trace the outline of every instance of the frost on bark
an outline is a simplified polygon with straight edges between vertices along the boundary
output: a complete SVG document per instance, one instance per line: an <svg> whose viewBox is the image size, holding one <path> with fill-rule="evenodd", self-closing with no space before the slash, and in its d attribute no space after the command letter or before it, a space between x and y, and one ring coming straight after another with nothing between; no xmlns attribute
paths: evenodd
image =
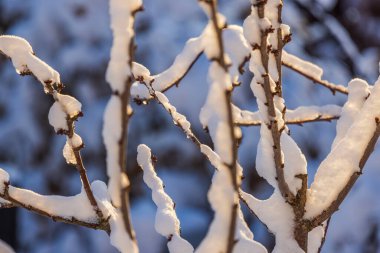
<svg viewBox="0 0 380 253"><path fill-rule="evenodd" d="M150 148L143 144L138 146L137 162L144 174L144 181L152 193L152 199L157 208L155 222L155 230L167 239L168 250L172 253L238 253L247 252L264 253L268 250L256 241L243 216L241 204L247 205L254 215L261 220L275 237L276 244L273 253L318 253L323 245L329 219L336 212L363 170L380 134L380 78L373 86L360 79L354 79L346 86L335 84L323 79L323 71L319 66L286 52L284 48L291 40L290 27L282 23L283 2L279 0L252 0L250 13L242 27L230 24L218 10L217 0L198 0L199 4L208 19L208 23L198 37L189 39L170 67L161 73L152 75L146 67L134 61L134 19L137 12L143 9L141 0L110 0L110 17L113 41L106 78L113 92L104 112L103 138L107 154L106 161L108 184L100 181L89 182L81 154L85 143L75 130L75 124L82 115L82 104L75 98L64 93L59 73L35 55L30 44L20 37L5 35L0 36L0 52L11 60L16 72L21 75L33 75L42 85L43 91L55 100L48 113L48 121L58 135L66 135L66 143L62 149L66 163L75 166L82 183L82 191L74 196L45 196L29 190L15 187L8 172L0 168L0 208L20 207L53 220L108 232L111 244L121 252L139 252L130 212L129 190L131 185L126 170L126 152L129 120L132 114L131 100L143 105L154 99L181 130L186 138L192 141L198 149L215 169L208 193L208 199L214 216L206 235L198 247L194 248L181 234L180 221L176 213L174 202L165 191L163 182L156 173ZM179 83L203 53L209 61L207 97L199 115L202 126L207 129L213 143L211 147L202 142L193 130L190 121L172 105L165 92ZM310 188L307 183L308 175L306 158L290 134L288 124L300 125L314 122L337 120L337 133L330 152L320 165ZM345 105L304 106L288 109L283 95L282 74L283 65L333 92L348 95ZM273 193L268 199L260 200L242 189L241 184L244 172L238 158L239 141L242 137L241 127L260 126L260 137L256 159L257 171L274 189ZM257 111L243 110L234 104L232 97L235 88L241 84L240 78L247 61L249 70L253 75L250 86L259 106ZM13 252L6 244L0 242L0 249L6 252Z"/></svg>

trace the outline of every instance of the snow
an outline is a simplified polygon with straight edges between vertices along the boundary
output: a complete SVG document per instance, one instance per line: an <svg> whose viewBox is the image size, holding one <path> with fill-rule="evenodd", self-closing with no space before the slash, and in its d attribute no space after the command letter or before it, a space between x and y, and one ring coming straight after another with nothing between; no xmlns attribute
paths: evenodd
<svg viewBox="0 0 380 253"><path fill-rule="evenodd" d="M327 223L327 221L320 226L318 226L308 233L308 252L313 253L318 253L321 246L321 244L325 234L325 227Z"/></svg>
<svg viewBox="0 0 380 253"><path fill-rule="evenodd" d="M107 152L106 160L107 168L107 174L109 178L108 186L113 203L117 206L120 206L121 202L120 197L120 171L121 169L118 162L119 148L118 143L121 137L121 101L117 96L113 95L110 99L106 107L104 114L103 127L103 131L102 133L104 142Z"/></svg>
<svg viewBox="0 0 380 253"><path fill-rule="evenodd" d="M288 109L285 116L287 122L295 122L304 120L331 117L340 117L342 108L340 106L334 105L325 105L323 106L301 106L293 110Z"/></svg>
<svg viewBox="0 0 380 253"><path fill-rule="evenodd" d="M315 176L315 180L312 184L308 193L308 200L306 204L306 218L313 218L324 210L335 200L350 178L355 173L360 172L359 164L366 148L375 131L376 127L375 117L380 118L380 112L378 108L380 108L380 78L374 86L369 97L363 105L361 110L356 115L352 121L352 125L347 131L342 139L339 141L319 167ZM363 95L357 94L359 98ZM352 101L347 102L352 104Z"/></svg>
<svg viewBox="0 0 380 253"><path fill-rule="evenodd" d="M275 236L276 243L272 253L281 253L285 252L300 253L304 253L304 250L300 249L297 243L294 239L293 231L294 225L294 216L292 208L282 197L278 189L275 189L274 193L266 200L259 200L249 194L242 191L241 192L242 197L245 201L249 207L254 213L268 228Z"/></svg>
<svg viewBox="0 0 380 253"><path fill-rule="evenodd" d="M142 0L125 1L121 0L110 0L110 6L111 28L113 32L113 44L111 50L111 55L106 74L106 79L110 86L113 92L105 110L103 119L104 123L102 134L107 153L106 159L107 169L107 174L109 178L109 182L108 187L113 203L117 208L121 206L121 192L122 182L129 181L121 177L120 159L119 155L121 146L119 144L122 137L122 116L125 110L129 108L122 108L121 103L121 95L126 89L128 82L132 80L132 69L134 68L139 74L143 75L146 71L143 67L132 63L133 59L132 51L134 46L134 13L142 8Z"/></svg>
<svg viewBox="0 0 380 253"><path fill-rule="evenodd" d="M348 95L348 99L344 106L342 110L342 114L337 124L337 129L336 136L332 145L333 150L337 145L343 138L354 121L356 117L362 108L364 103L369 95L370 93L369 86L367 82L361 79L353 79L348 85L348 89L349 93Z"/></svg>
<svg viewBox="0 0 380 253"><path fill-rule="evenodd" d="M77 117L81 112L81 104L78 100L73 97L68 95L64 95L59 93L54 93L54 96L61 106L63 111L71 118Z"/></svg>
<svg viewBox="0 0 380 253"><path fill-rule="evenodd" d="M78 134L74 133L72 137L68 139L68 141L71 147L74 149L81 148L79 147L83 146L83 142L81 137Z"/></svg>
<svg viewBox="0 0 380 253"><path fill-rule="evenodd" d="M130 237L127 233L125 228L121 212L113 206L111 202L111 198L107 189L107 185L101 181L95 181L91 184L91 188L93 192L97 202L103 214L107 217L109 217L109 222L111 231L110 236L110 240L112 245L116 247L121 253L139 253L136 243L132 241Z"/></svg>
<svg viewBox="0 0 380 253"><path fill-rule="evenodd" d="M227 89L231 88L230 76L219 66L217 62L212 62L210 66L209 77L210 82L211 82L206 102L202 109L199 117L203 127L208 127L212 139L214 143L216 153L220 155L224 162L228 163L232 163L232 141L230 136L228 136L229 131L227 107L228 100L227 102L225 93ZM221 102L225 106L221 106Z"/></svg>
<svg viewBox="0 0 380 253"><path fill-rule="evenodd" d="M85 81L88 88L84 89L82 81L71 87L76 94L81 94L80 100L92 111L86 114L86 119L79 127L79 131L88 136L96 136L101 121L98 115L104 108L104 92L96 92L102 84L98 75L104 73L103 64L107 61L110 38L106 8L107 0L93 4L71 1L63 3L18 4L5 1L1 4L4 9L4 20L12 20L7 31L25 36L46 62L62 69L65 80L71 80L83 71L89 79ZM4 82L2 86L2 103L8 111L17 111L17 116L7 117L1 121L1 130L2 148L12 147L12 153L7 149L6 161L26 163L25 171L33 170L35 177L23 176L23 182L32 187L44 187L43 179L49 176L54 168L58 168L62 160L50 155L62 149L62 145L51 138L43 138L46 134L32 115L41 112L41 102L25 90L32 78L18 79L5 64L1 71ZM149 30L138 34L138 55L145 65L157 70L169 64L189 34L197 36L205 20L196 15L197 5L191 1L176 4L171 0L147 2L144 20L149 26ZM337 79L341 83L345 83L350 74L340 57L335 57L340 50L336 50L334 41L326 40L325 31L318 22L306 25L305 14L292 3L285 3L284 18L298 24L292 25L294 43L287 45L289 52L293 52L304 59L309 59L309 52L303 52L302 48L313 40L318 42L318 63L325 68L325 79ZM327 247L323 252L333 252L337 245L346 244L337 251L344 252L354 252L365 240L367 234L365 225L374 222L367 219L378 217L378 209L371 212L358 212L361 206L370 206L378 202L371 194L372 202L361 198L350 199L350 205L341 208L349 210L346 215L330 227L328 238L331 238L331 247ZM207 65L201 57L194 70L184 81L184 85L172 93L166 94L179 111L184 112L192 119L197 114L198 104L192 105L188 111L183 110L188 104L183 98L171 98L179 93L198 95L191 100L204 101L204 73ZM284 72L284 83L289 86L288 91L294 99L288 101L293 108L299 104L328 103L342 102L341 96L335 101L328 95L315 97L308 87L304 87L305 80L298 77L289 77ZM153 142L159 138L164 143L172 143L169 148L177 148L185 152L193 154L175 135L176 131L153 132L140 137L133 134L131 138L132 146L140 138L147 142ZM330 144L333 126L317 124L312 126L314 132L319 134L313 146L324 154ZM48 159L51 169L40 171L28 165L37 150L47 146L52 148ZM247 1L220 1L221 8L226 14L237 18L229 19L229 23L239 22L241 14L234 10L246 8ZM90 239L96 244L83 246L78 239L74 242L78 252L97 251L107 252L96 247L104 242L98 236L87 230L80 233L80 238ZM89 171L98 177L102 167L97 165L101 158L98 154L102 148L87 137L91 160L91 167ZM40 229L36 221L26 214L20 219L28 223L20 231L20 244L23 246L34 241L33 235L23 236L34 224L37 236ZM140 234L139 244L154 245L150 250L141 252L158 252L162 245L148 234L146 230L137 230ZM255 143L244 146L244 140L240 151L248 155L239 155L239 159L245 164L252 164L252 156L256 151ZM149 117L147 112L141 120L139 116L133 120L132 127L149 125L150 119L159 115L154 112ZM73 6L83 5L88 13L79 19L72 15ZM46 252L59 248L61 239L56 239L43 244ZM143 219L148 220L148 214L141 215L141 209L135 212L132 218L142 220L134 226L146 226ZM308 143L311 135L301 135L298 128L291 135L298 141ZM23 134L22 151L27 147L31 152L20 152L17 145L20 130ZM355 63L369 69L378 66L370 61L363 64L356 58ZM235 96L237 104L246 104L250 102L244 96ZM369 190L368 183L373 179L361 178L367 192L361 196L368 196ZM205 221L199 227L197 231L206 229L208 215L203 214ZM42 252L41 247L33 243L30 252ZM68 184L77 186L77 178L72 176ZM68 234L67 229L60 229L57 238L62 238L62 234ZM30 106L31 96L39 106ZM309 166L312 171L321 156ZM44 229L46 233L54 229L56 224ZM376 170L376 158L375 162L367 168ZM205 204L198 200L195 204L204 208ZM24 18L13 20L20 12ZM158 18L156 13L168 13ZM166 155L167 146L160 151ZM254 225L255 236L260 233ZM182 22L190 17L193 22ZM142 202L143 195L135 200ZM94 80L92 73L98 73ZM149 42L155 41L153 48ZM374 73L369 71L371 79ZM370 192L379 190L375 187ZM46 33L50 36L39 36ZM252 142L246 139L245 144ZM287 110L286 118L290 118ZM198 217L199 213L191 215ZM353 239L348 243L347 238ZM252 131L248 128L243 131ZM376 54L372 51L374 59ZM200 128L194 130L201 132Z"/></svg>
<svg viewBox="0 0 380 253"><path fill-rule="evenodd" d="M141 79L145 82L149 83L152 81L152 77L150 75L150 71L146 67L141 64L134 62L132 64L132 72L135 79Z"/></svg>
<svg viewBox="0 0 380 253"><path fill-rule="evenodd" d="M283 62L294 67L295 68L307 74L315 79L322 79L323 71L320 67L308 61L303 60L294 55L290 54L283 50L282 57Z"/></svg>
<svg viewBox="0 0 380 253"><path fill-rule="evenodd" d="M168 247L170 253L190 253L194 251L193 247L185 240L180 237L180 222L177 217L174 207L174 203L170 197L165 193L162 180L157 175L152 164L151 156L152 156L150 148L143 144L138 146L137 162L144 172L143 180L152 191L152 198L157 207L155 222L155 227L156 231L167 238L168 238Z"/></svg>
<svg viewBox="0 0 380 253"><path fill-rule="evenodd" d="M53 69L48 65L34 55L33 50L30 44L24 39L16 36L2 35L0 38L0 52L1 52L11 58L17 73L22 74L31 71L42 84L46 91L46 82L51 82L56 84L60 83L60 76L58 72Z"/></svg>
<svg viewBox="0 0 380 253"><path fill-rule="evenodd" d="M15 252L8 244L1 240L0 241L0 252L3 253L15 253Z"/></svg>
<svg viewBox="0 0 380 253"><path fill-rule="evenodd" d="M342 109L340 106L334 105L324 105L322 106L301 106L294 109L287 109L285 116L286 123L295 123L299 122L301 123L304 121L320 119L327 119L336 118L340 117ZM246 110L242 110L233 104L234 121L238 125L246 126L253 125L261 125L260 115L260 111L253 112Z"/></svg>
<svg viewBox="0 0 380 253"><path fill-rule="evenodd" d="M305 252L299 246L294 237L294 212L292 206L283 198L278 185L278 177L274 157L275 156L274 137L270 128L274 126L273 122L277 122L278 131L285 126L283 112L285 108L284 99L275 93L276 83L279 78L279 70L277 69L276 60L272 52L268 53L268 63L262 62L262 58L261 51L256 48L261 42L261 34L269 27L276 29L283 29L278 21L278 6L281 1L269 1L265 7L265 18L259 20L256 7L252 7L251 15L244 22L244 35L253 47L251 54L249 66L250 71L254 74L251 84L251 89L257 100L259 110L258 115L255 113L246 113L245 115L249 122L261 121L260 136L256 159L256 169L259 175L265 179L274 189L272 196L267 199L262 201L255 198L251 195L242 192L242 196L246 201L249 207L255 214L268 228L275 236L276 243L273 252L278 253L286 252L299 253ZM292 194L296 195L302 184L302 180L296 176L307 174L307 163L305 158L295 141L288 134L286 130L279 133L281 148L280 152L281 158L280 162L284 164L284 179L288 186ZM303 112L320 111L316 108L298 108L290 117L296 117L305 116ZM277 48L277 32L268 35L268 47ZM267 97L263 85L268 85L272 93L273 101L267 101ZM268 109L268 104L273 102L274 115L270 115ZM324 109L329 110L332 108L325 108ZM268 76L267 80L264 79Z"/></svg>
<svg viewBox="0 0 380 253"><path fill-rule="evenodd" d="M49 124L54 127L55 131L58 132L61 130L63 130L68 131L67 118L66 120L67 115L66 114L63 110L62 107L59 102L56 101L51 107L49 111L48 116Z"/></svg>
<svg viewBox="0 0 380 253"><path fill-rule="evenodd" d="M67 164L71 164L76 165L77 163L77 161L72 147L69 142L70 141L66 141L66 142L63 149L63 155L65 159Z"/></svg>
<svg viewBox="0 0 380 253"><path fill-rule="evenodd" d="M192 64L198 56L203 51L203 47L202 42L203 38L201 35L200 37L192 38L187 41L182 51L176 56L174 61L172 65L168 69L161 73L157 75L153 76L154 82L153 80L152 87L157 91L162 91L169 87L167 86L170 84L176 83L176 81L180 79L187 71Z"/></svg>
<svg viewBox="0 0 380 253"><path fill-rule="evenodd" d="M193 63L203 51L211 58L217 54L217 52L211 52L211 50L215 51L215 43L213 40L215 38L212 24L208 24L201 35L198 37L192 38L187 41L183 49L176 57L172 65L166 70L159 74L151 76L149 71L142 65L137 63L133 63L133 72L135 77L143 77L145 83L150 83L155 91L163 92L181 80ZM249 55L249 46L243 36L243 32L241 27L235 25L231 25L223 30L223 38L226 42L225 50L227 54L231 59L230 73L235 84L238 83L239 69ZM151 97L145 86L137 82L135 82L131 90L131 95L138 99L148 99Z"/></svg>
<svg viewBox="0 0 380 253"><path fill-rule="evenodd" d="M259 252L257 253L267 252L265 248L260 244L258 242L254 241L253 234L248 227L245 221L241 211L240 204L238 208L237 227L236 225L235 238L236 242L233 252L237 253L244 252ZM214 173L219 173L219 171L228 171L228 169L221 159L209 146L202 144L200 148L202 153L206 156L211 163L213 167L218 171ZM205 253L207 249L212 249L212 242L205 242L202 249ZM238 173L237 177L240 178L243 174L242 167L237 163L237 169ZM209 200L212 205L218 201L215 196L210 196L211 192L210 189L209 196ZM217 240L211 234L209 240ZM215 228L214 233L217 233L216 228ZM213 225L216 227L219 225ZM214 187L212 184L212 189Z"/></svg>
<svg viewBox="0 0 380 253"><path fill-rule="evenodd" d="M288 183L290 191L295 195L297 195L298 190L301 189L302 183L302 179L295 177L298 175L303 175L307 174L307 162L305 157L300 149L294 140L287 134L282 134L280 140L283 151L284 161L284 169L285 181Z"/></svg>
<svg viewBox="0 0 380 253"><path fill-rule="evenodd" d="M127 2L120 0L110 0L110 6L111 26L113 33L113 44L111 50L111 55L106 74L106 79L114 92L117 91L121 93L124 91L128 77L131 75L131 71L129 63L131 61L130 50L134 35L133 24L134 23L133 12L137 10L141 7L142 3L140 0L127 1Z"/></svg>
<svg viewBox="0 0 380 253"><path fill-rule="evenodd" d="M191 130L191 125L189 121L187 120L185 116L177 112L177 110L174 106L170 104L168 99L163 93L159 92L156 92L154 93L158 100L171 115L175 124L179 125L183 129L185 133L188 137L193 136L193 134Z"/></svg>
<svg viewBox="0 0 380 253"><path fill-rule="evenodd" d="M257 11L252 7L252 11L250 15L245 19L243 25L244 35L247 40L252 46L254 45L258 45L261 43L260 38L261 38L261 34L260 19L259 19Z"/></svg>
<svg viewBox="0 0 380 253"><path fill-rule="evenodd" d="M241 125L257 125L261 124L260 120L260 116L259 112L253 112L246 110L242 110L236 106L234 105L232 105L233 112L234 116L234 120L236 124Z"/></svg>
<svg viewBox="0 0 380 253"><path fill-rule="evenodd" d="M214 144L215 153L220 157L219 159L226 164L232 164L237 162L233 160L233 139L236 137L230 135L231 130L228 121L228 107L232 107L225 93L232 89L232 82L230 74L223 69L218 62L212 60L217 58L222 48L217 48L216 33L210 20L204 36L205 54L211 62L209 69L209 89L205 104L202 108L199 117L203 127L208 127L211 138ZM218 252L225 252L227 245L229 233L229 228L232 216L232 209L235 204L238 204L238 196L233 186L232 177L228 167L224 166L217 167L217 170L214 174L208 196L209 202L214 213L214 217L206 236L199 246L196 250L197 253ZM207 4L202 5L206 13L208 12ZM206 151L210 151L201 146L202 152ZM228 55L223 57L230 59Z"/></svg>
<svg viewBox="0 0 380 253"><path fill-rule="evenodd" d="M233 82L238 84L238 80L240 73L240 69L243 63L246 61L250 54L250 47L243 35L243 30L240 26L234 25L230 25L225 29L223 31L223 39L225 43L225 48L226 54L230 57L232 65L229 69L230 74Z"/></svg>
<svg viewBox="0 0 380 253"><path fill-rule="evenodd" d="M225 252L227 245L227 241L229 228L230 224L231 214L233 204L237 202L238 195L234 190L232 185L230 172L227 170L229 169L224 166L219 167L217 172L215 172L213 177L211 187L208 193L208 199L214 212L214 217L212 222L209 228L206 236L199 246L195 252L197 253L220 252Z"/></svg>
<svg viewBox="0 0 380 253"><path fill-rule="evenodd" d="M4 170L0 168L0 192L4 192L5 188L5 183L9 183L9 174Z"/></svg>
<svg viewBox="0 0 380 253"><path fill-rule="evenodd" d="M38 194L32 191L11 186L9 186L8 191L9 196L18 201L25 204L44 211L52 216L59 216L68 219L74 218L79 220L96 223L97 221L97 217L88 199L84 189L77 195L68 197L51 195L47 196Z"/></svg>
<svg viewBox="0 0 380 253"><path fill-rule="evenodd" d="M161 73L150 77L150 72L142 65L137 63L133 63L133 73L135 77L143 76L144 81L151 83L153 89L160 92L165 90L169 88L176 83L186 74L188 70L204 49L203 42L203 33L201 36L194 38L189 39L186 43L182 51L178 54L174 60L173 64L167 69ZM151 97L146 87L142 84L135 82L131 89L131 93L132 97L139 99L148 99Z"/></svg>
<svg viewBox="0 0 380 253"><path fill-rule="evenodd" d="M63 95L55 92L53 96L55 97L56 101L51 107L49 111L48 116L49 124L54 127L55 131L58 132L61 130L69 131L69 128L67 124L68 117L73 118L78 116L81 112L81 103L73 97L68 95Z"/></svg>

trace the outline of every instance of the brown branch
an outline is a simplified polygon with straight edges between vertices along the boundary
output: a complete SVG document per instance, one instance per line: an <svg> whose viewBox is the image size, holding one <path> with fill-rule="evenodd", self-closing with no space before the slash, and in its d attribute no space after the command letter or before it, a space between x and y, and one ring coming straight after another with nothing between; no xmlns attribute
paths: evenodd
<svg viewBox="0 0 380 253"><path fill-rule="evenodd" d="M282 97L282 52L284 44L289 40L284 41L280 24L282 23L281 17L282 13L282 1L277 5L278 16L276 31L272 26L261 31L261 38L260 45L253 46L253 50L260 50L261 59L261 63L264 70L262 87L266 98L267 114L269 119L269 123L266 123L268 128L271 133L273 142L273 150L276 175L279 191L287 203L292 207L294 215L294 237L300 247L306 252L307 252L308 231L303 221L305 210L307 187L307 174L297 175L295 176L302 180L302 187L297 191L296 195L291 191L288 184L285 179L284 165L282 156L281 139L282 132L285 128L285 125L280 127L277 119L276 110L281 110L283 120L285 121L286 105L281 108L276 108L275 101L275 96ZM276 62L276 66L279 80L274 80L276 85L274 93L272 90L269 69L269 62L270 52L274 55ZM267 18L265 16L266 1L258 1L253 5L257 9L258 17L261 19ZM277 37L277 49L267 42L270 34Z"/></svg>
<svg viewBox="0 0 380 253"><path fill-rule="evenodd" d="M295 120L290 120L286 121L286 124L290 124L289 125L293 124L302 126L305 123L322 122L330 122L333 120L338 120L339 118L339 116L331 115L319 115L314 118L307 119Z"/></svg>
<svg viewBox="0 0 380 253"><path fill-rule="evenodd" d="M323 237L321 241L321 243L318 250L318 253L321 253L321 251L326 239L328 229L330 224L331 218L330 218L326 221L326 225L324 227L324 233Z"/></svg>
<svg viewBox="0 0 380 253"><path fill-rule="evenodd" d="M100 221L104 220L104 218L103 214L98 206L98 205L91 189L90 183L87 176L86 170L84 166L80 151L84 146L85 145L81 145L80 147L73 149L73 151L76 163L76 167L79 173L81 179L82 185L84 189L88 199L90 202ZM68 131L62 132L63 134L67 135L68 138L72 138L75 133L75 129L74 122L80 115L81 117L81 113L73 117L67 116L66 120L68 128Z"/></svg>
<svg viewBox="0 0 380 253"><path fill-rule="evenodd" d="M203 51L201 53L197 54L195 58L193 60L189 66L184 72L183 74L175 79L171 80L172 81L168 84L164 86L166 87L161 91L164 92L165 92L174 86L178 87L179 84L183 79L189 72L200 57L202 55ZM152 84L154 81L153 79Z"/></svg>
<svg viewBox="0 0 380 253"><path fill-rule="evenodd" d="M340 205L346 197L355 183L362 173L364 167L369 157L373 151L376 143L380 135L380 119L376 117L376 129L364 152L359 163L360 172L353 173L347 183L344 187L339 193L336 200L331 203L329 207L328 207L320 214L308 221L309 225L309 230L310 230L320 225L329 218L338 210Z"/></svg>
<svg viewBox="0 0 380 253"><path fill-rule="evenodd" d="M80 147L73 149L74 154L76 162L76 167L80 175L81 181L87 197L91 204L99 219L99 223L103 223L106 220L98 205L92 192L85 168L80 154L80 150L85 146L81 145ZM69 130L59 130L56 134L63 134L70 138L74 136L75 132L75 128L74 123L77 119L83 115L81 111L77 113L79 114L71 116L66 113L66 123ZM49 95L51 95L57 101L57 94L61 94L61 92L64 86L62 83L54 83L50 80L46 80L44 83L44 87ZM38 79L34 73L30 70L26 66L24 72L20 72L20 76L31 75Z"/></svg>
<svg viewBox="0 0 380 253"><path fill-rule="evenodd" d="M12 208L16 207L14 204L9 202L10 203L0 203L0 209L5 209Z"/></svg>
<svg viewBox="0 0 380 253"><path fill-rule="evenodd" d="M231 103L231 91L226 89L225 94L225 99L228 118L229 132L230 137L232 145L231 147L232 159L231 164L225 164L229 169L232 183L235 193L238 194L240 187L237 178L237 151L238 145L237 140L235 136L234 128L233 111ZM204 2L209 5L210 11L210 18L213 25L217 41L218 55L212 60L216 61L219 66L228 74L229 65L227 63L225 59L224 43L222 37L222 29L219 25L221 24L218 19L217 4L217 0L199 0ZM237 202L233 204L231 212L230 224L228 233L227 246L226 253L232 253L235 243L236 243L235 238L236 221L239 203Z"/></svg>
<svg viewBox="0 0 380 253"><path fill-rule="evenodd" d="M124 174L125 177L127 177L127 154L128 132L128 128L130 116L127 109L130 103L130 92L132 84L133 74L130 72L125 81L124 91L122 94L116 93L115 95L119 97L121 106L120 110L121 112L121 136L118 142L118 161L120 169L121 176ZM130 185L126 186L121 186L120 192L121 210L123 218L124 225L131 239L134 241L136 240L135 233L131 222L130 205L129 195L130 193ZM134 57L136 47L134 41L134 36L131 35L129 43L129 60L128 64L130 69L132 69L132 64ZM132 23L134 22L135 14L143 8L140 8L131 14Z"/></svg>
<svg viewBox="0 0 380 253"><path fill-rule="evenodd" d="M276 110L274 102L274 96L271 90L269 72L269 57L268 50L269 46L267 42L269 33L273 32L272 28L267 30L261 31L261 42L258 49L260 50L262 64L265 70L265 74L263 76L264 81L263 88L265 93L267 109L270 122L267 126L271 132L273 141L273 148L275 165L279 189L282 195L288 203L294 203L295 197L293 193L291 192L287 183L285 180L284 169L284 165L282 160L282 156L280 140L281 134L276 117ZM266 1L260 1L256 3L259 19L265 19L265 7ZM280 81L277 85L281 85Z"/></svg>
<svg viewBox="0 0 380 253"><path fill-rule="evenodd" d="M319 115L313 118L309 118L293 120L292 119L288 120L285 121L286 125L295 125L304 126L302 125L306 123L323 122L332 122L330 121L339 119L339 116L331 115ZM254 121L245 123L235 122L235 125L238 126L244 127L255 126L260 126L262 122L258 121Z"/></svg>
<svg viewBox="0 0 380 253"><path fill-rule="evenodd" d="M346 87L339 85L337 85L325 80L317 79L311 75L310 75L301 69L287 62L284 62L283 60L282 64L288 68L298 73L314 82L314 83L319 84L329 89L333 94L334 95L338 92L343 94L348 95L348 90Z"/></svg>
<svg viewBox="0 0 380 253"><path fill-rule="evenodd" d="M86 221L81 220L75 217L69 217L71 218L63 217L58 215L52 214L42 209L29 204L26 204L18 200L9 194L9 190L10 184L5 182L5 187L4 192L0 192L0 197L5 200L11 203L4 206L2 204L1 208L5 207L6 208L16 207L20 207L42 216L49 218L56 222L60 222L77 225L93 229L102 230L107 231L105 232L110 233L110 227L107 219L98 220L97 224Z"/></svg>
<svg viewBox="0 0 380 253"><path fill-rule="evenodd" d="M119 96L121 101L121 127L122 131L121 136L118 142L118 161L121 175L124 174L127 178L127 150L128 132L129 116L126 108L128 107L130 98L130 90L132 83L131 77L128 77L125 84L125 91ZM122 186L120 190L121 192L120 196L121 198L121 210L122 212L124 225L128 233L132 240L135 240L135 234L131 223L130 206L129 196L130 190L129 184L127 187ZM131 57L133 53L133 49L130 49ZM134 46L129 47L133 48ZM133 45L132 40L131 43Z"/></svg>

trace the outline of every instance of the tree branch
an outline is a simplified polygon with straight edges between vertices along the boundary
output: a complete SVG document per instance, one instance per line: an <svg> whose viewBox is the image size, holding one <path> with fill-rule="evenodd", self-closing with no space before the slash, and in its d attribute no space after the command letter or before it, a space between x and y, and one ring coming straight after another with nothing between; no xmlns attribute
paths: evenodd
<svg viewBox="0 0 380 253"><path fill-rule="evenodd" d="M74 216L69 218L61 216L57 214L51 213L43 209L28 203L28 204L24 203L11 194L10 195L9 188L11 187L15 190L22 190L12 186L8 183L5 183L4 191L0 193L0 197L5 200L7 200L11 204L1 205L1 208L20 207L42 216L49 218L56 222L61 222L69 224L77 225L93 229L102 230L107 231L105 232L110 233L110 227L107 219L98 220L97 224L91 222L82 220ZM95 217L88 217L91 218L96 219L96 215Z"/></svg>
<svg viewBox="0 0 380 253"><path fill-rule="evenodd" d="M279 188L283 197L290 203L294 203L295 197L293 193L291 192L287 183L285 180L284 170L284 165L282 159L281 143L280 142L281 132L278 125L278 121L276 119L276 107L274 103L274 95L272 92L271 88L269 72L269 68L268 37L269 33L273 32L272 27L267 30L261 30L261 42L258 46L260 51L262 65L266 73L263 76L264 81L263 88L265 93L267 110L270 122L269 121L268 128L272 134L273 144L273 149L275 165L278 183ZM257 7L258 15L260 19L265 19L265 9L266 1L257 1ZM280 81L277 85L281 85Z"/></svg>
<svg viewBox="0 0 380 253"><path fill-rule="evenodd" d="M238 194L240 186L238 185L237 176L237 151L238 145L237 140L235 136L234 128L233 111L231 103L231 90L226 89L225 94L225 98L226 102L228 119L229 131L229 137L231 141L232 146L231 147L232 159L231 163L226 165L229 169L233 187L236 194ZM206 0L205 3L208 4L211 10L210 16L216 35L218 46L219 53L216 59L215 59L221 68L227 73L229 67L225 59L225 55L223 42L222 35L222 29L219 24L217 9L217 0ZM232 253L235 243L235 235L236 223L238 208L238 203L234 203L232 207L230 222L228 241L227 244L227 253Z"/></svg>
<svg viewBox="0 0 380 253"><path fill-rule="evenodd" d="M334 95L338 92L347 95L348 93L348 89L345 87L341 85L334 84L328 81L317 78L316 78L297 66L291 63L286 61L282 61L283 66L285 66L290 69L307 78L314 82L314 83L319 84L329 89L333 94Z"/></svg>
<svg viewBox="0 0 380 253"><path fill-rule="evenodd" d="M18 37L10 36L0 36L0 52L12 60L17 72L21 75L32 75L41 82L46 93L50 95L59 103L61 107L66 107L60 100L59 102L58 97L64 86L60 81L59 73L57 72L48 65L35 56L29 43L25 40ZM87 197L98 217L100 223L104 221L105 219L95 199L89 183L80 153L80 149L84 148L83 144L73 149L74 155L75 155L76 167L80 175L82 185L85 190ZM56 133L66 135L70 139L74 136L75 132L74 122L83 115L79 110L75 115L71 115L67 111L63 110L66 115L67 130L60 130ZM8 48L8 43L14 44L14 48ZM20 65L20 56L22 56L22 62ZM16 61L12 58L17 58L17 61ZM27 66L30 61L31 65Z"/></svg>
<svg viewBox="0 0 380 253"><path fill-rule="evenodd" d="M126 231L134 244L136 240L131 220L130 213L130 202L129 198L130 188L130 184L127 173L127 154L128 132L128 126L131 114L129 113L130 105L131 88L133 80L133 76L132 72L135 48L134 37L134 25L136 13L143 9L142 1L127 1L123 2L117 1L110 1L111 25L113 33L113 45L111 51L111 56L107 70L106 78L112 90L112 95L108 103L104 116L103 136L107 154L107 173L109 177L109 184L108 186L113 203L121 213Z"/></svg>
<svg viewBox="0 0 380 253"><path fill-rule="evenodd" d="M325 221L329 219L335 212L339 210L340 205L346 197L355 183L362 173L364 167L369 157L373 151L376 143L380 135L380 119L376 117L376 129L365 150L360 160L359 165L360 171L352 174L345 186L341 190L338 195L335 201L334 201L321 213L308 221L310 230L320 225Z"/></svg>

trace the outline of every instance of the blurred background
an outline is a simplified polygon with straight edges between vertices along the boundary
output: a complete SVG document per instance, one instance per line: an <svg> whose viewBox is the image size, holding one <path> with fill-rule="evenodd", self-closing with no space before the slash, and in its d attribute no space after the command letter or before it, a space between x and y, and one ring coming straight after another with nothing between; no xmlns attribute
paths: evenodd
<svg viewBox="0 0 380 253"><path fill-rule="evenodd" d="M105 151L101 136L103 111L110 95L110 88L104 80L112 39L109 27L108 1L104 0L67 0L63 1L37 0L0 0L0 33L22 36L29 41L38 56L60 72L62 81L67 87L65 92L78 98L83 104L84 117L80 119L77 128L86 145L82 155L91 180L107 180L105 170ZM136 146L141 143L148 144L158 158L157 171L175 202L184 237L197 246L205 234L213 216L207 200L207 194L213 169L194 146L172 122L166 112L153 101L147 105L132 105L135 111L129 130L128 159L128 171L132 184L132 217L142 253L164 253L166 240L154 231L155 206L150 197L151 191L142 183L142 174L136 163ZM80 191L80 181L75 168L65 164L62 154L65 138L56 135L48 123L47 114L53 100L43 93L41 86L32 77L18 77L9 60L0 56L0 166L11 174L12 184L44 194L74 195ZM285 47L287 51L318 64L325 70L324 78L335 83L346 85L352 77L361 77L372 83L377 79L380 43L380 4L373 0L285 0L284 22L292 27L293 41ZM149 67L153 74L163 71L170 65L188 39L200 34L207 21L196 0L144 0L145 11L137 14L136 25L137 61ZM380 231L380 151L378 147L365 167L365 172L343 204L341 209L332 219L323 253L379 253ZM116 252L105 233L54 222L20 209L0 210L0 237L22 253L51 253ZM210 143L209 136L202 130L198 117L207 92L207 60L202 56L181 84L167 93L173 104L190 119L197 133L205 143ZM335 134L335 123L323 122L290 127L293 136L308 159L309 184L319 164L328 153ZM284 68L284 93L288 108L306 105L344 104L346 97L329 91ZM271 195L272 189L255 172L256 148L259 136L258 127L243 128L243 138L238 157L245 170L244 189L263 199ZM220 9L230 24L241 24L250 11L250 2L246 0L220 0ZM249 87L251 76L247 73L241 77L242 84L235 92L233 99L241 108L255 110L256 103ZM257 219L244 210L255 237L269 249L273 247L273 237Z"/></svg>

